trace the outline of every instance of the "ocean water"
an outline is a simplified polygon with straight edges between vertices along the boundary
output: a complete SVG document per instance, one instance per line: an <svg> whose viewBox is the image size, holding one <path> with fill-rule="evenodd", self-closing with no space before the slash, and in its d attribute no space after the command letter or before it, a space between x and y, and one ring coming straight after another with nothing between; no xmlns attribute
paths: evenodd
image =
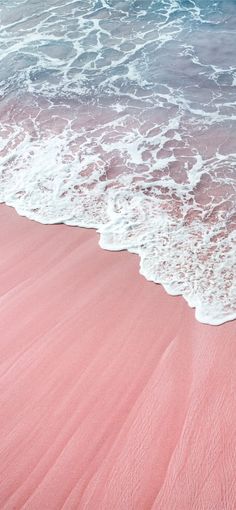
<svg viewBox="0 0 236 510"><path fill-rule="evenodd" d="M236 22L236 0L0 0L0 200L14 207L20 214L44 223L62 223L96 228L100 233L100 244L104 249L119 250L126 249L140 255L140 271L147 279L162 284L168 293L183 296L196 311L196 317L201 323L218 324L236 318Z"/></svg>

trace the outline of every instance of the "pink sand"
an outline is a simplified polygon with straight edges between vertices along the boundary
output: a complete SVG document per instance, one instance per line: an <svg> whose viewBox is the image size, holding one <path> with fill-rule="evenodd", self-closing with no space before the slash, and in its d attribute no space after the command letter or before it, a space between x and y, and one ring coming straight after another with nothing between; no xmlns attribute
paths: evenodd
<svg viewBox="0 0 236 510"><path fill-rule="evenodd" d="M218 327L202 325L195 320L194 313L182 299L168 296L161 287L146 281L138 272L138 257L125 252L114 253L101 250L98 246L98 236L92 231L60 225L48 226L38 224L16 215L15 210L0 205L0 290L0 378L1 412L0 509L55 510L59 509L114 510L232 510L236 508L235 474L236 470L236 324L232 322Z"/></svg>

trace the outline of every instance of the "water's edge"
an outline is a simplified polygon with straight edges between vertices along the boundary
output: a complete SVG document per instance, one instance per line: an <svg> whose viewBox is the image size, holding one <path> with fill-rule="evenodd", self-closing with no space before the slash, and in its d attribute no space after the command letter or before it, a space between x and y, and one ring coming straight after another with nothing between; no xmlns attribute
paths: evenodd
<svg viewBox="0 0 236 510"><path fill-rule="evenodd" d="M177 293L171 291L171 284L168 288L162 281L156 282L150 278L146 275L142 268L142 254L135 250L122 248L112 249L107 245L101 241L102 235L102 229L97 228L91 225L79 224L72 223L64 221L59 221L56 223L50 223L42 220L42 218L37 220L29 214L26 215L15 206L13 204L5 202L0 202L1 203L13 208L19 216L25 217L32 221L35 221L42 224L47 225L63 224L72 227L76 227L95 230L100 236L99 245L102 249L110 251L127 251L130 253L134 253L140 257L140 265L139 263L140 270L140 274L148 281L153 282L162 286L168 294L174 297L178 296L182 296L185 300L190 308L195 308L195 317L197 321L203 324L207 325L218 326L236 319L236 313L227 315L213 322L208 320L198 312L197 304L195 304L189 300L187 296L183 294Z"/></svg>

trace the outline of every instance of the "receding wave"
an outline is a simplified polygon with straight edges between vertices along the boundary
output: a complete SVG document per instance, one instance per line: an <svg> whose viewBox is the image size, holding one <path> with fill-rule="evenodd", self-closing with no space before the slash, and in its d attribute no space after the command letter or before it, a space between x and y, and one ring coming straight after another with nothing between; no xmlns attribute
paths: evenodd
<svg viewBox="0 0 236 510"><path fill-rule="evenodd" d="M202 322L217 324L236 318L236 177L235 103L236 97L236 6L234 1L166 0L140 1L96 0L76 1L52 0L49 8L40 2L14 0L10 3L3 0L0 7L1 19L0 44L0 127L0 200L14 207L21 214L44 223L62 223L96 228L100 233L100 243L103 248L114 250L126 249L140 256L140 271L148 279L162 284L170 295L181 294L196 311L196 318Z"/></svg>

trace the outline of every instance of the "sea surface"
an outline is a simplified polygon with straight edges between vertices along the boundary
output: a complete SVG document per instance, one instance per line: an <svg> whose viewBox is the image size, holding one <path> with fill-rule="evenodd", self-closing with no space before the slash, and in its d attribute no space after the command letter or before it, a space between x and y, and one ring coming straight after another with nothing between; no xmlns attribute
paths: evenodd
<svg viewBox="0 0 236 510"><path fill-rule="evenodd" d="M43 223L62 223L96 228L100 233L100 244L104 249L119 250L126 249L140 255L140 271L147 279L162 284L168 293L183 296L195 310L198 321L217 325L236 317L236 0L0 0L0 200L14 207L20 214Z"/></svg>

